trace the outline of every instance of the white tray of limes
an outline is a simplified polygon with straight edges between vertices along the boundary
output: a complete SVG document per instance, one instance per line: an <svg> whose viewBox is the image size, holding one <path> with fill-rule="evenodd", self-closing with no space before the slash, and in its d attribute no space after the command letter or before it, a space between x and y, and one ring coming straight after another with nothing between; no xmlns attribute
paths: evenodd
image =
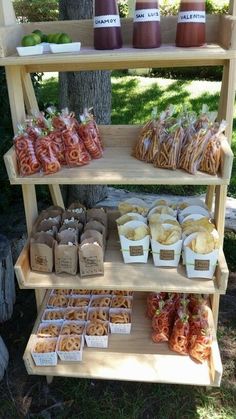
<svg viewBox="0 0 236 419"><path fill-rule="evenodd" d="M79 52L81 47L81 42L73 42L68 34L64 33L55 33L46 35L37 29L32 33L24 36L21 42L21 46L17 47L17 51L20 56L35 55L39 55L45 53L54 53L75 52Z"/></svg>

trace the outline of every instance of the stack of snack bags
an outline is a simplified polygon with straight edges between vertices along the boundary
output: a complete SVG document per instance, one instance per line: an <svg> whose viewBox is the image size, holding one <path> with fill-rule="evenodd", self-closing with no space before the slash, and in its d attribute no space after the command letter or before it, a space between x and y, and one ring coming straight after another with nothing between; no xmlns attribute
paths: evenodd
<svg viewBox="0 0 236 419"><path fill-rule="evenodd" d="M220 166L221 142L225 137L223 133L226 127L226 122L222 120L221 124L215 121L217 114L216 112L209 112L208 106L204 105L199 116L194 113L185 110L181 113L177 114L175 108L171 105L166 111L161 113L158 119L156 115L142 129L133 153L134 157L148 163L153 163L154 167L169 169L175 170L179 168L193 174L200 170L212 175L217 175Z"/></svg>
<svg viewBox="0 0 236 419"><path fill-rule="evenodd" d="M79 263L80 276L100 275L104 274L104 255L106 243L107 229L107 214L102 208L96 208L86 211L85 207L79 203L72 203L65 212L62 208L54 206L50 207L46 210L42 211L35 223L30 241L30 257L31 269L35 271L51 273L55 269L56 274L64 273L74 275L78 272L78 261Z"/></svg>
<svg viewBox="0 0 236 419"><path fill-rule="evenodd" d="M34 340L31 354L37 366L53 365L57 364L58 356L63 361L82 361L83 350L85 341L88 347L107 348L109 333L116 333L129 334L131 331L131 322L133 299L132 292L126 291L71 289L53 289L47 303L47 307L44 311L37 331L37 335Z"/></svg>
<svg viewBox="0 0 236 419"><path fill-rule="evenodd" d="M76 167L88 164L93 159L100 159L103 155L103 149L100 134L92 113L85 109L84 114L80 116L81 122L77 121L74 114L65 109L60 113L53 108L48 108L48 117L46 118L44 114L35 112L27 118L24 125L19 126L19 132L14 138L14 144L20 175L26 176L41 172L44 174L49 174L56 173L63 166Z"/></svg>
<svg viewBox="0 0 236 419"><path fill-rule="evenodd" d="M148 295L147 302L147 314L152 322L152 340L156 343L167 342L170 349L182 355L188 355L196 361L200 363L207 361L210 357L213 338L208 321L208 317L209 309L207 305L207 299L200 295L194 294L174 294L161 292L163 293L152 293Z"/></svg>

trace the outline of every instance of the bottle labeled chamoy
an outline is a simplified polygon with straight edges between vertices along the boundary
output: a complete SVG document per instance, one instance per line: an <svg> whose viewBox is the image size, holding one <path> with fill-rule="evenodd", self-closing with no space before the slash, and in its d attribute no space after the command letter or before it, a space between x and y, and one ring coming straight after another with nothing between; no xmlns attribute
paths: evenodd
<svg viewBox="0 0 236 419"><path fill-rule="evenodd" d="M157 0L153 1L145 0L136 0L134 16L133 29L133 48L155 48L160 47L161 43L160 20L160 16L159 5Z"/></svg>
<svg viewBox="0 0 236 419"><path fill-rule="evenodd" d="M205 31L205 23L206 19L205 12L205 0L198 0L194 1L188 0L181 0L178 18L176 38L176 47L199 47L205 44L206 40Z"/></svg>
<svg viewBox="0 0 236 419"><path fill-rule="evenodd" d="M117 4L116 0L95 0L94 5L94 48L100 50L108 50L117 49L122 47L122 39L120 22L120 18Z"/></svg>

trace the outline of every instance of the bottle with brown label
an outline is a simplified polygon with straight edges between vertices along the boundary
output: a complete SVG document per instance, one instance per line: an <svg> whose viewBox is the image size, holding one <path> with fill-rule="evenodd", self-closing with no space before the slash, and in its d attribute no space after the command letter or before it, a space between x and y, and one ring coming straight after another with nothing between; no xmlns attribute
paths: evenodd
<svg viewBox="0 0 236 419"><path fill-rule="evenodd" d="M157 0L152 1L146 0L136 0L134 16L133 31L133 48L155 48L160 47L161 43L160 18L160 14L158 2Z"/></svg>
<svg viewBox="0 0 236 419"><path fill-rule="evenodd" d="M95 0L94 7L94 48L100 50L108 50L117 49L122 47L122 39L120 22L120 18L117 4L116 0Z"/></svg>
<svg viewBox="0 0 236 419"><path fill-rule="evenodd" d="M205 33L205 23L206 19L205 14L205 0L199 0L195 1L187 0L182 0L180 4L180 8L178 16L177 30L176 37L176 47L199 47L205 44L206 40Z"/></svg>

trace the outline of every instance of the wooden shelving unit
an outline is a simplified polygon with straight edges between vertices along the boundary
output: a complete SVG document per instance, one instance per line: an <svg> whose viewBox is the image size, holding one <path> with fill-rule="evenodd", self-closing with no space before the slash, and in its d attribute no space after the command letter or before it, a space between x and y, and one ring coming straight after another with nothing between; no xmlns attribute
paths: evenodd
<svg viewBox="0 0 236 419"><path fill-rule="evenodd" d="M48 176L31 176L24 179L18 175L14 149L5 154L5 162L11 184L22 185L27 227L29 235L38 213L35 186L39 184L48 184L51 192L53 203L64 206L60 191L59 184L181 184L208 185L206 203L210 209L215 198L214 220L223 246L226 195L231 172L233 156L230 146L232 132L233 110L235 95L234 89L236 80L236 2L231 0L229 16L207 16L207 46L200 48L175 48L174 43L176 28L176 17L162 17L162 29L163 47L152 50L135 50L131 48L132 19L122 21L123 40L126 47L116 51L95 51L91 46L93 42L93 34L92 21L45 22L16 25L11 1L0 0L0 65L5 66L7 79L13 126L16 133L18 124L25 120L25 110L38 109L30 77L30 72L55 71L72 71L158 67L213 66L219 65L223 66L223 76L218 115L218 119L226 119L228 124L226 132L228 140L222 144L222 163L220 172L216 177L198 172L194 177L182 171L159 170L136 160L131 155L131 151L140 129L138 126L108 126L100 127L105 145L105 154L103 160L92 162L89 166L76 169L65 169L54 175ZM76 276L38 274L30 270L28 244L22 251L15 268L20 287L35 289L39 315L24 355L25 364L29 374L46 375L49 382L54 375L65 376L191 384L220 386L222 368L216 337L214 340L210 362L199 366L188 357L182 357L170 352L166 345L154 345L149 338L150 326L145 319L143 297L137 292L133 318L134 322L132 334L121 338L112 336L108 350L85 350L83 362L78 364L59 363L57 367L35 367L30 354L31 347L40 316L40 310L44 309L45 290L50 288L127 289L137 291L163 291L193 293L206 293L210 295L212 314L212 328L217 327L220 294L226 292L228 271L222 249L214 280L188 279L180 266L178 270L154 268L151 261L146 265L123 265L122 258L116 236L111 233L106 253L104 277L98 277L82 279ZM16 56L15 49L23 35L32 32L36 27L47 33L63 31L68 33L74 41L81 41L82 49L80 53L21 57Z"/></svg>

